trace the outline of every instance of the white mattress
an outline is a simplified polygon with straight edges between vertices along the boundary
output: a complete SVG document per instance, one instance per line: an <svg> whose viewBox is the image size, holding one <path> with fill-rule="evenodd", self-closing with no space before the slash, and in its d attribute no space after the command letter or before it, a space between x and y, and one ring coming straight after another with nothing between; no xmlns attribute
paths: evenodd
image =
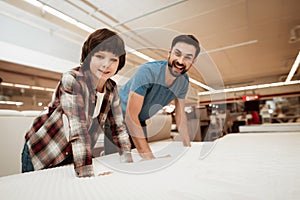
<svg viewBox="0 0 300 200"><path fill-rule="evenodd" d="M287 133L231 134L213 142L199 143L192 143L192 148L183 148L180 143L160 142L150 145L157 156L170 153L172 157L140 162L139 156L134 155L135 163L127 164L120 164L116 155L105 156L94 159L94 167L97 174L106 171L114 171L110 175L87 178L75 178L72 165L22 174L0 177L0 199L46 199L90 200L101 199L141 199L145 200L162 199L170 200L181 199L192 199L196 200L209 199L236 199L240 200L257 199L279 199L300 199L300 134L295 132L285 132Z"/></svg>
<svg viewBox="0 0 300 200"><path fill-rule="evenodd" d="M248 132L290 132L288 131L295 132L300 132L300 123L276 123L274 124L270 124L252 125L241 126L240 125L239 130L241 133Z"/></svg>

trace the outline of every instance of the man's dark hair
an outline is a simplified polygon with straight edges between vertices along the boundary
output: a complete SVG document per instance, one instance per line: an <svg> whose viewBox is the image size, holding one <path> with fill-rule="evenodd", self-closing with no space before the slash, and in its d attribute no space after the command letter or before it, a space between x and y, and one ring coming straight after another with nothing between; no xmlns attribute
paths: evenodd
<svg viewBox="0 0 300 200"><path fill-rule="evenodd" d="M193 45L196 49L195 58L197 57L200 52L200 49L199 42L196 38L195 36L191 35L180 35L176 37L175 37L172 42L171 49L179 42L187 43L188 44Z"/></svg>

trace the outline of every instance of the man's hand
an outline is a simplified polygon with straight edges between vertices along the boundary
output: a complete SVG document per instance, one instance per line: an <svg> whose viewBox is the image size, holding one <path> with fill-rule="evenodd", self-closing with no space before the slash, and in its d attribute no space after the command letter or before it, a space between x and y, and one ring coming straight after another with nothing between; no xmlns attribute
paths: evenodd
<svg viewBox="0 0 300 200"><path fill-rule="evenodd" d="M185 136L187 137L183 137L182 140L184 146L187 147L191 147L190 139L188 135Z"/></svg>
<svg viewBox="0 0 300 200"><path fill-rule="evenodd" d="M140 155L142 158L141 162L142 161L151 160L155 159L155 157L152 152L148 152L150 153L140 153Z"/></svg>
<svg viewBox="0 0 300 200"><path fill-rule="evenodd" d="M152 159L146 159L144 158L140 161L143 161L155 159L165 158L169 158L172 156L169 154L165 155L156 157L155 158L154 155Z"/></svg>

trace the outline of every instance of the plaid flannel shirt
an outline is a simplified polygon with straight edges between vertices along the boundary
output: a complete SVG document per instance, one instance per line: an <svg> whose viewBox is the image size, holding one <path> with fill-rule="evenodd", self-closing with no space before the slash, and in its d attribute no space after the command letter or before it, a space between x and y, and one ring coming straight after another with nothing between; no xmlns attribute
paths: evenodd
<svg viewBox="0 0 300 200"><path fill-rule="evenodd" d="M27 133L25 137L29 150L34 168L36 170L52 167L57 165L72 155L74 164L75 171L77 176L94 176L92 164L92 149L96 143L100 132L104 130L105 119L109 119L111 129L115 144L119 147L123 146L128 147L130 143L124 122L116 83L112 80L108 79L105 86L105 93L98 117L92 118L96 102L96 90L91 81L92 76L89 70L83 71L81 67L77 67L71 71L64 74L55 91L52 102L49 105L47 113L41 115L35 119L32 127Z"/></svg>

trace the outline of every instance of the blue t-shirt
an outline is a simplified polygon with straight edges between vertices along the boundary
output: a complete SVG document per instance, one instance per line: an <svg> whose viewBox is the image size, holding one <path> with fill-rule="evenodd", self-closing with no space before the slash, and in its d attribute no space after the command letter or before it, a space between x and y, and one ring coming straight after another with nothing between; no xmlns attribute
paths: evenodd
<svg viewBox="0 0 300 200"><path fill-rule="evenodd" d="M127 105L129 93L132 91L145 97L141 111L139 115L139 120L144 121L148 119L160 110L174 99L179 98L184 99L188 90L189 80L187 74L182 75L177 78L169 88L165 86L165 73L167 65L167 61L159 61L149 62L141 65L133 77L124 85L119 89L119 93L123 112L125 113Z"/></svg>

